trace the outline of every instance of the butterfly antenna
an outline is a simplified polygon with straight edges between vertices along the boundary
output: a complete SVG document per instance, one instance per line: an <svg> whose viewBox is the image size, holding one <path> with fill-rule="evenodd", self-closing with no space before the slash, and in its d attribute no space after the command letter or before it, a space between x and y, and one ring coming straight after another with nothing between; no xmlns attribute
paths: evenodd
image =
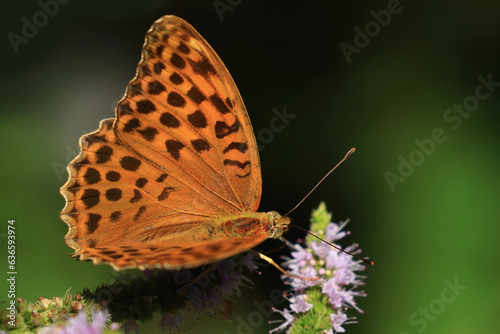
<svg viewBox="0 0 500 334"><path fill-rule="evenodd" d="M290 224L289 226L300 229L301 230L318 239L332 247L336 248L340 251L352 256L356 259L358 259L369 265L374 265L374 261L364 258L363 258L350 252L346 251L335 245L323 239L311 232L299 226Z"/></svg>
<svg viewBox="0 0 500 334"><path fill-rule="evenodd" d="M327 178L336 168L346 160L349 156L353 154L356 150L355 148L351 148L349 151L341 161L337 163L337 165L330 170L309 192L297 205L286 214L282 217L286 217L291 213L304 202L307 197Z"/></svg>

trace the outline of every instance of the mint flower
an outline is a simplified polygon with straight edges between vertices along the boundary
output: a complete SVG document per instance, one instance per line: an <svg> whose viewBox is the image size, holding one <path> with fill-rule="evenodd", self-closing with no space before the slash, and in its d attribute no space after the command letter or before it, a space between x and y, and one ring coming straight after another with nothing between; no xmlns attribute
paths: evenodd
<svg viewBox="0 0 500 334"><path fill-rule="evenodd" d="M295 319L295 318L290 312L288 309L283 310L283 311L273 308L272 310L281 314L285 319L285 321L278 327L270 331L270 333L277 332L282 330L290 326ZM274 321L270 321L270 323L276 322L280 322L280 320L276 320Z"/></svg>
<svg viewBox="0 0 500 334"><path fill-rule="evenodd" d="M310 281L283 275L286 284L290 285L291 289L285 293L289 294L290 308L282 310L274 310L286 318L285 322L278 327L270 331L270 333L277 332L288 328L287 333L316 333L323 332L329 334L345 332L344 325L357 322L355 317L350 317L346 314L353 310L363 313L356 303L355 297L367 297L363 291L358 290L358 286L363 286L365 277L358 274L366 268L362 261L308 235L305 247L300 244L291 244L291 257L286 259L283 264L290 273L302 277L312 278L320 276L320 279ZM320 237L333 244L351 233L343 230L349 220L337 224L331 221L331 216L326 210L326 204L322 203L312 214L311 225L311 231ZM362 251L354 244L343 249L356 255Z"/></svg>
<svg viewBox="0 0 500 334"><path fill-rule="evenodd" d="M291 304L290 306L291 310L297 313L310 311L309 310L314 306L305 300L308 298L306 294L301 294L290 299Z"/></svg>
<svg viewBox="0 0 500 334"><path fill-rule="evenodd" d="M335 313L331 314L330 318L333 329L337 332L345 332L345 330L342 326L348 319L346 315L340 312L341 313ZM331 328L330 331L332 330Z"/></svg>
<svg viewBox="0 0 500 334"><path fill-rule="evenodd" d="M101 334L103 331L106 323L108 319L108 313L101 311L92 312L92 321L87 323L87 316L85 312L80 312L75 316L69 319L68 322L62 325L57 325L45 327L38 332L38 334Z"/></svg>

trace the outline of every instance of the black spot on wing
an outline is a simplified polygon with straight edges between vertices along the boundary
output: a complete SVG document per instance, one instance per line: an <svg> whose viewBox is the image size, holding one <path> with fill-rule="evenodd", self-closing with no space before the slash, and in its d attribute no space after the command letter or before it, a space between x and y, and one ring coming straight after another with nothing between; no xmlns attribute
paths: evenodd
<svg viewBox="0 0 500 334"><path fill-rule="evenodd" d="M139 167L141 163L141 161L136 158L129 156L124 156L120 161L120 163L122 167L123 168L130 171L136 171Z"/></svg>
<svg viewBox="0 0 500 334"><path fill-rule="evenodd" d="M202 139L195 139L197 140L192 140L191 143L196 152L200 153L200 152L209 150L210 146L206 140Z"/></svg>
<svg viewBox="0 0 500 334"><path fill-rule="evenodd" d="M159 183L163 182L168 176L168 174L164 173L165 174L161 174L155 181Z"/></svg>
<svg viewBox="0 0 500 334"><path fill-rule="evenodd" d="M176 92L170 92L167 99L167 102L171 105L175 107L183 108L185 106L186 102L183 96Z"/></svg>
<svg viewBox="0 0 500 334"><path fill-rule="evenodd" d="M75 181L75 183L68 187L67 190L73 193L73 195L75 195L77 191L81 188L81 185L77 182L79 181Z"/></svg>
<svg viewBox="0 0 500 334"><path fill-rule="evenodd" d="M251 171L250 171L247 173L242 175L236 174L236 176L240 178L244 178L248 177L251 173Z"/></svg>
<svg viewBox="0 0 500 334"><path fill-rule="evenodd" d="M146 128L141 130L137 130L146 141L151 142L152 142L159 133L157 129L152 127L148 127Z"/></svg>
<svg viewBox="0 0 500 334"><path fill-rule="evenodd" d="M248 161L248 160L242 163L242 162L235 160L225 159L223 163L226 166L235 166L241 169L243 169L248 165L250 165L250 161Z"/></svg>
<svg viewBox="0 0 500 334"><path fill-rule="evenodd" d="M197 62L189 60L194 72L201 75L206 78L212 75L216 74L216 72L214 68L210 62L209 62L208 58L204 57L203 59Z"/></svg>
<svg viewBox="0 0 500 334"><path fill-rule="evenodd" d="M167 140L166 143L166 148L167 150L174 159L177 160L180 158L180 150L185 147L184 146L180 141L174 140Z"/></svg>
<svg viewBox="0 0 500 334"><path fill-rule="evenodd" d="M133 132L136 128L140 127L140 123L139 119L135 118L132 118L126 123L123 129L123 131L128 133Z"/></svg>
<svg viewBox="0 0 500 334"><path fill-rule="evenodd" d="M204 95L195 87L194 86L188 91L187 95L191 100L197 104L199 104L202 102L206 99Z"/></svg>
<svg viewBox="0 0 500 334"><path fill-rule="evenodd" d="M163 51L165 46L166 45L162 44L160 45L156 48L156 52L157 56L161 58L162 56Z"/></svg>
<svg viewBox="0 0 500 334"><path fill-rule="evenodd" d="M232 150L236 150L242 153L244 153L247 151L248 147L249 146L245 143L241 142L231 142L223 151L223 153L226 153Z"/></svg>
<svg viewBox="0 0 500 334"><path fill-rule="evenodd" d="M119 220L120 220L121 216L122 216L122 212L120 211L114 211L110 216L110 220L111 222L115 222Z"/></svg>
<svg viewBox="0 0 500 334"><path fill-rule="evenodd" d="M84 176L84 178L88 185L89 184L94 184L102 180L99 172L96 169L92 168L88 168Z"/></svg>
<svg viewBox="0 0 500 334"><path fill-rule="evenodd" d="M240 127L240 124L238 120L235 120L234 124L230 126L229 126L225 123L221 121L217 121L215 125L215 131L216 137L220 139L238 131Z"/></svg>
<svg viewBox="0 0 500 334"><path fill-rule="evenodd" d="M145 178L140 178L136 180L135 184L138 188L142 188L147 184L148 180Z"/></svg>
<svg viewBox="0 0 500 334"><path fill-rule="evenodd" d="M154 71L156 74L160 74L163 69L165 69L165 66L161 61L154 64L153 69L154 67Z"/></svg>
<svg viewBox="0 0 500 334"><path fill-rule="evenodd" d="M158 196L158 200L162 201L168 198L168 196L176 189L173 187L165 187L162 191L162 193Z"/></svg>
<svg viewBox="0 0 500 334"><path fill-rule="evenodd" d="M130 97L133 97L137 95L143 95L143 90L142 92L141 84L139 83L133 83L135 84L131 84L129 89L130 95Z"/></svg>
<svg viewBox="0 0 500 334"><path fill-rule="evenodd" d="M143 64L140 68L139 78L140 77L152 76L151 75L151 71L147 65L148 64Z"/></svg>
<svg viewBox="0 0 500 334"><path fill-rule="evenodd" d="M176 85L182 84L184 81L184 79L176 72L174 72L169 78L172 83Z"/></svg>
<svg viewBox="0 0 500 334"><path fill-rule="evenodd" d="M215 252L216 251L220 250L222 246L219 244L209 244L205 247L210 250Z"/></svg>
<svg viewBox="0 0 500 334"><path fill-rule="evenodd" d="M205 128L207 125L207 120L201 111L197 110L191 114L188 115L188 121L196 128Z"/></svg>
<svg viewBox="0 0 500 334"><path fill-rule="evenodd" d="M98 224L102 217L102 216L95 213L89 213L89 220L85 223L87 226L87 232L90 234L94 233L95 229L96 231L98 226L99 228L99 224Z"/></svg>
<svg viewBox="0 0 500 334"><path fill-rule="evenodd" d="M128 248L126 249L125 249L122 251L126 253L139 252L138 249L132 248Z"/></svg>
<svg viewBox="0 0 500 334"><path fill-rule="evenodd" d="M154 95L158 95L166 91L166 88L161 82L157 81L153 81L148 84L148 93Z"/></svg>
<svg viewBox="0 0 500 334"><path fill-rule="evenodd" d="M142 196L139 190L138 189L134 189L134 196L131 198L130 203L132 203L132 204L137 202L142 199Z"/></svg>
<svg viewBox="0 0 500 334"><path fill-rule="evenodd" d="M136 103L137 112L143 114L148 114L154 111L156 111L156 107L152 101L145 99L138 101Z"/></svg>
<svg viewBox="0 0 500 334"><path fill-rule="evenodd" d="M172 65L180 69L181 69L185 68L186 64L185 60L180 56L176 53L173 53L170 60L172 64Z"/></svg>
<svg viewBox="0 0 500 334"><path fill-rule="evenodd" d="M133 113L133 112L130 106L129 102L122 102L121 104L117 106L118 115L121 116L129 115Z"/></svg>
<svg viewBox="0 0 500 334"><path fill-rule="evenodd" d="M114 259L122 258L124 256L121 254L116 254L112 255L110 255L108 256Z"/></svg>
<svg viewBox="0 0 500 334"><path fill-rule="evenodd" d="M180 43L177 49L181 52L185 54L189 54L190 50L188 46L185 43L181 42Z"/></svg>
<svg viewBox="0 0 500 334"><path fill-rule="evenodd" d="M210 100L212 103L220 113L225 114L232 112L231 111L224 102L217 94L214 94L210 96Z"/></svg>
<svg viewBox="0 0 500 334"><path fill-rule="evenodd" d="M111 188L106 191L105 196L109 201L113 201L115 202L121 199L122 195L122 191L120 189L116 188Z"/></svg>
<svg viewBox="0 0 500 334"><path fill-rule="evenodd" d="M107 142L105 136L103 135L93 135L93 139L96 141L90 142L89 143L89 148L91 143L92 145L95 142Z"/></svg>
<svg viewBox="0 0 500 334"><path fill-rule="evenodd" d="M172 114L168 112L164 112L160 117L160 123L170 128L178 128L180 125L180 123L178 119Z"/></svg>
<svg viewBox="0 0 500 334"><path fill-rule="evenodd" d="M88 157L85 157L85 159L74 165L73 166L77 172L79 172L81 168L85 165L88 165L89 163ZM97 162L99 163L99 156Z"/></svg>
<svg viewBox="0 0 500 334"><path fill-rule="evenodd" d="M85 190L81 198L81 199L87 208L87 209L92 207L98 204L100 200L100 193L98 190L94 189L85 189Z"/></svg>
<svg viewBox="0 0 500 334"><path fill-rule="evenodd" d="M106 173L106 178L107 180L112 182L116 182L120 180L121 176L118 172L114 171L108 171L110 172Z"/></svg>
<svg viewBox="0 0 500 334"><path fill-rule="evenodd" d="M109 161L113 152L112 148L108 146L104 145L96 151L96 156L97 158L96 163L105 163ZM83 163L83 162L84 161L80 162Z"/></svg>
<svg viewBox="0 0 500 334"><path fill-rule="evenodd" d="M98 214L95 214L91 213L90 212L88 221L86 223L88 234L92 234L98 227L98 222L101 220L102 216Z"/></svg>
<svg viewBox="0 0 500 334"><path fill-rule="evenodd" d="M138 210L136 214L134 215L133 220L133 221L137 221L144 212L146 210L146 206L141 206Z"/></svg>

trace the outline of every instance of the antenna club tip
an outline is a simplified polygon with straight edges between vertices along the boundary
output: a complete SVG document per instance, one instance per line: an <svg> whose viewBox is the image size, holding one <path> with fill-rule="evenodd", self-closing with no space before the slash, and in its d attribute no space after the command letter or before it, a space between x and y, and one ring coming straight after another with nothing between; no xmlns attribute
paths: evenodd
<svg viewBox="0 0 500 334"><path fill-rule="evenodd" d="M354 147L350 149L347 153L345 157L346 158L353 154L356 150L356 148Z"/></svg>
<svg viewBox="0 0 500 334"><path fill-rule="evenodd" d="M367 264L372 266L374 265L374 261L367 259L363 258L362 261Z"/></svg>

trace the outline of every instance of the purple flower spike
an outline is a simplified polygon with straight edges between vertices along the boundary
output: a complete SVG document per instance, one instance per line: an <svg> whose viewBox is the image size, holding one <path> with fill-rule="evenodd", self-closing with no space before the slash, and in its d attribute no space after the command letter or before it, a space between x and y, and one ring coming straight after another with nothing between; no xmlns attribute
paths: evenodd
<svg viewBox="0 0 500 334"><path fill-rule="evenodd" d="M327 257L330 252L331 248L329 245L322 242L313 242L312 241L311 246L314 251L314 252L318 257L323 259Z"/></svg>
<svg viewBox="0 0 500 334"><path fill-rule="evenodd" d="M103 331L106 323L108 319L108 313L101 311L92 312L92 319L91 323L87 322L87 316L84 312L80 312L75 316L69 319L68 322L63 325L48 326L37 332L40 334L52 334L56 333L65 334L101 334Z"/></svg>
<svg viewBox="0 0 500 334"><path fill-rule="evenodd" d="M331 323L333 327L333 329L337 332L345 332L345 329L341 326L347 321L347 317L345 314L341 313L337 314L333 313L330 317Z"/></svg>
<svg viewBox="0 0 500 334"><path fill-rule="evenodd" d="M307 242L307 247L297 244L291 245L292 251L291 258L287 258L284 264L289 272L300 277L311 278L320 276L319 280L307 280L284 276L285 282L293 288L286 293L293 296L289 298L290 304L290 309L294 312L295 320L288 309L282 311L274 310L285 317L285 322L271 332L281 331L290 325L288 332L295 332L302 333L304 328L308 328L311 332L331 334L345 332L344 325L356 322L354 317L349 318L345 312L353 309L359 312L364 313L356 304L355 297L363 297L367 295L362 291L356 289L364 284L363 277L357 273L365 269L361 261L327 244L308 237ZM349 221L347 220L338 224L330 222L331 215L326 211L326 207L323 203L318 209L313 212L312 223L312 232L320 235L324 232L325 240L334 243L351 233L343 230ZM358 255L361 251L356 243L342 249ZM323 328L327 322L331 327ZM297 322L297 328L293 327ZM323 317L320 322L319 317Z"/></svg>
<svg viewBox="0 0 500 334"><path fill-rule="evenodd" d="M346 220L338 224L329 224L326 228L325 233L325 237L327 241L332 242L341 239L350 233L342 230L348 223L349 219Z"/></svg>
<svg viewBox="0 0 500 334"><path fill-rule="evenodd" d="M310 310L310 309L314 306L306 301L307 297L307 295L306 294L302 294L291 298L291 304L290 306L291 310L297 313L306 312Z"/></svg>

